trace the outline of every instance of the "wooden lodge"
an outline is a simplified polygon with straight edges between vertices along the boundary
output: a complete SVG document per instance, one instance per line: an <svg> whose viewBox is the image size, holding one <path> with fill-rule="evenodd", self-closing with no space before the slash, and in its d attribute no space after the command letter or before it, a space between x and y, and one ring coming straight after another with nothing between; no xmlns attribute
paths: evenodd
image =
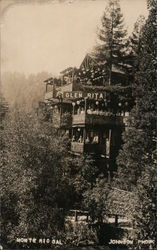
<svg viewBox="0 0 157 250"><path fill-rule="evenodd" d="M46 89L45 100L39 104L41 108L45 113L45 119L50 120L57 129L62 130L69 134L71 141L71 152L75 154L80 154L85 153L93 155L97 158L101 159L100 161L109 171L114 172L116 168L115 160L122 143L121 138L122 133L127 126L126 122L133 104L133 99L131 93L131 86L128 85L128 80L125 74L113 67L112 74L112 84L109 84L106 79L106 75L103 66L98 64L88 55L87 55L83 61L79 69L73 68L69 68L61 72L61 76L57 79L51 78L45 80Z"/></svg>

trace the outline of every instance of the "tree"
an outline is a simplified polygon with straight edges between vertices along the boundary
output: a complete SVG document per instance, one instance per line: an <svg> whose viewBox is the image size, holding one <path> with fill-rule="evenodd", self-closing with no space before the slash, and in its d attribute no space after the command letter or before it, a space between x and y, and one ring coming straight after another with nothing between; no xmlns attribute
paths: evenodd
<svg viewBox="0 0 157 250"><path fill-rule="evenodd" d="M3 94L8 103L9 103L10 109L14 108L15 106L19 108L19 107L28 112L32 111L33 109L38 107L38 104L40 100L44 98L45 87L43 83L44 80L50 77L50 74L46 72L42 72L37 74L30 74L27 78L24 74L15 72L14 73L8 72L6 72L2 74L2 88Z"/></svg>
<svg viewBox="0 0 157 250"><path fill-rule="evenodd" d="M134 227L135 231L134 235L135 239L147 240L151 240L152 242L152 246L156 247L157 245L157 171L156 164L155 160L153 165L147 165L142 173L140 178L138 179L136 188L134 189L135 199L137 203L136 204L134 203L132 218L134 222Z"/></svg>
<svg viewBox="0 0 157 250"><path fill-rule="evenodd" d="M75 191L72 180L70 178L70 174L75 167L76 161L80 164L80 162L77 158L73 159L71 155L69 155L67 147L68 141L65 136L59 136L50 123L41 123L37 118L34 113L30 114L31 113L20 112L16 110L14 113L10 114L5 124L4 137L5 146L1 152L1 171L2 175L1 192L1 198L2 204L1 208L2 218L2 238L3 242L11 241L17 237L30 237L30 235L37 236L48 237L53 235L57 237L62 232L61 238L63 237L64 227L64 220L66 212L72 207L75 201Z"/></svg>
<svg viewBox="0 0 157 250"><path fill-rule="evenodd" d="M0 92L0 139L1 137L0 142L0 150L3 150L4 146L3 134L4 126L4 121L8 111L8 104L3 96L1 92L1 89Z"/></svg>
<svg viewBox="0 0 157 250"><path fill-rule="evenodd" d="M8 104L2 94L0 90L0 121L2 122L4 119L7 113L8 109Z"/></svg>
<svg viewBox="0 0 157 250"><path fill-rule="evenodd" d="M94 56L99 63L104 65L105 70L106 74L107 80L109 80L109 84L112 84L112 71L113 67L115 67L119 69L124 69L126 53L126 36L127 32L124 28L123 21L123 16L121 12L120 5L118 0L113 0L109 1L102 18L102 26L99 30L98 35L99 43L96 47L94 52Z"/></svg>
<svg viewBox="0 0 157 250"><path fill-rule="evenodd" d="M155 148L155 144L154 139L156 127L155 128L156 112L156 88L155 83L156 53L156 49L155 34L156 25L155 16L152 9L150 13L149 17L143 30L142 43L139 55L139 71L136 72L134 86L134 96L136 100L136 104L132 110L130 114L129 127L124 134L123 138L124 142L123 148L119 155L118 159L119 167L119 172L121 165L123 170L121 174L121 180L124 174L125 184L127 180L135 184L142 170L144 165L150 164L152 161L152 152Z"/></svg>
<svg viewBox="0 0 157 250"><path fill-rule="evenodd" d="M98 222L102 223L105 215L106 215L106 206L105 204L107 200L107 197L109 189L109 185L106 181L104 177L103 179L101 175L97 180L95 184L92 189L88 189L84 194L84 201L86 208L88 208L90 215L93 221L98 220Z"/></svg>
<svg viewBox="0 0 157 250"><path fill-rule="evenodd" d="M106 219L107 213L107 205L109 189L109 185L106 180L102 175L97 178L96 182L93 187L85 191L83 195L84 197L84 206L89 212L90 217L95 225L97 233L99 244L104 244L105 240L106 240L105 237L107 228L105 226Z"/></svg>
<svg viewBox="0 0 157 250"><path fill-rule="evenodd" d="M145 23L145 17L141 15L137 20L134 26L134 27L133 31L128 40L128 52L126 62L127 60L128 65L130 65L129 73L132 77L132 79L134 79L135 73L138 69L139 63L139 58L138 56L140 52L142 44L142 30Z"/></svg>
<svg viewBox="0 0 157 250"><path fill-rule="evenodd" d="M156 161L154 158L156 157L155 151L156 149L156 120L157 116L156 101L156 68L157 64L156 57L157 45L156 38L156 30L157 24L156 19L157 3L154 1L149 1L149 15L145 25L144 24L141 40L140 52L138 56L139 66L135 76L134 89L134 95L136 99L136 104L130 114L129 127L125 132L123 137L124 143L122 150L121 150L117 160L118 164L118 177L116 181L121 188L130 189L136 194L137 199L134 205L134 213L132 210L132 215L137 224L135 226L137 234L142 240L149 239L156 240L156 220L155 222L157 206L156 197L156 182L157 174L155 165Z"/></svg>

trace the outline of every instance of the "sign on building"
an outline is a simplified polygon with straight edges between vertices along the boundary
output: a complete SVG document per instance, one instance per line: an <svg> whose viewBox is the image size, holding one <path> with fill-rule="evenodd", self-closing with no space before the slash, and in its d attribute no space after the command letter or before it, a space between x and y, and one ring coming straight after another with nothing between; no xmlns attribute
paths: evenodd
<svg viewBox="0 0 157 250"><path fill-rule="evenodd" d="M73 91L69 92L63 92L63 98L68 99L73 99L86 98L84 97L91 99L106 99L106 92L90 92L76 91Z"/></svg>

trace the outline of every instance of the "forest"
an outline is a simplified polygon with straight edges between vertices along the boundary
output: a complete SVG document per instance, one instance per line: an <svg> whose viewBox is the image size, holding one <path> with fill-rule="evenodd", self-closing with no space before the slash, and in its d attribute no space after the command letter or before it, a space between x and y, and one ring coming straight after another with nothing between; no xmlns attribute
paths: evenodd
<svg viewBox="0 0 157 250"><path fill-rule="evenodd" d="M99 43L93 49L93 56L105 66L106 78L112 86L112 67L123 69L128 77L135 102L129 117L129 128L122 134L123 144L116 159L118 170L111 183L106 181L106 177L102 170L98 168L93 159L88 155L74 156L69 153L69 140L66 134L61 136L51 122L40 120L37 114L38 102L43 100L45 90L43 81L52 76L46 72L26 76L21 73L5 72L1 78L0 103L0 113L1 121L0 132L1 136L0 151L1 183L0 187L1 211L1 244L4 249L86 249L108 249L156 249L157 245L157 166L156 129L157 107L156 74L157 62L156 58L157 44L156 32L157 24L157 0L147 0L147 6L149 14L146 20L141 15L135 23L133 33L129 37L124 26L124 20L118 0L111 0L105 9L98 35ZM108 210L117 211L115 200L122 204L122 211L131 223L133 229L127 232L108 223ZM86 223L78 223L74 226L67 218L73 210L87 211L91 219ZM133 242L129 244L109 245L112 239ZM86 248L79 248L82 244Z"/></svg>

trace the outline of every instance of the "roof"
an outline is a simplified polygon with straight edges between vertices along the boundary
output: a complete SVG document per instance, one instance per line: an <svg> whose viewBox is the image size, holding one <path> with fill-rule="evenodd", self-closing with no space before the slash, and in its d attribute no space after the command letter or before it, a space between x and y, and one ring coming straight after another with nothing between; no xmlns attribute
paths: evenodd
<svg viewBox="0 0 157 250"><path fill-rule="evenodd" d="M98 67L98 63L94 60L96 59L92 58L92 56L88 54L86 54L86 55L82 62L80 66L80 68L86 68L84 69L89 68L94 68L92 67L97 65Z"/></svg>
<svg viewBox="0 0 157 250"><path fill-rule="evenodd" d="M74 71L76 69L73 67L69 67L64 70L59 73L61 74L68 74Z"/></svg>
<svg viewBox="0 0 157 250"><path fill-rule="evenodd" d="M52 77L49 78L43 81L46 83L50 83L49 84L53 83L54 78Z"/></svg>
<svg viewBox="0 0 157 250"><path fill-rule="evenodd" d="M95 66L103 66L103 64L98 62L92 55L93 54L89 54L87 53L80 66L80 68L89 69L93 68ZM114 65L112 67L112 71L116 73L119 73L124 74L124 71L120 69Z"/></svg>
<svg viewBox="0 0 157 250"><path fill-rule="evenodd" d="M116 188L112 188L110 192L109 191L108 202L108 209L109 213L113 214L129 216L133 208L133 201L137 200L136 199L135 196L133 192L131 192Z"/></svg>

